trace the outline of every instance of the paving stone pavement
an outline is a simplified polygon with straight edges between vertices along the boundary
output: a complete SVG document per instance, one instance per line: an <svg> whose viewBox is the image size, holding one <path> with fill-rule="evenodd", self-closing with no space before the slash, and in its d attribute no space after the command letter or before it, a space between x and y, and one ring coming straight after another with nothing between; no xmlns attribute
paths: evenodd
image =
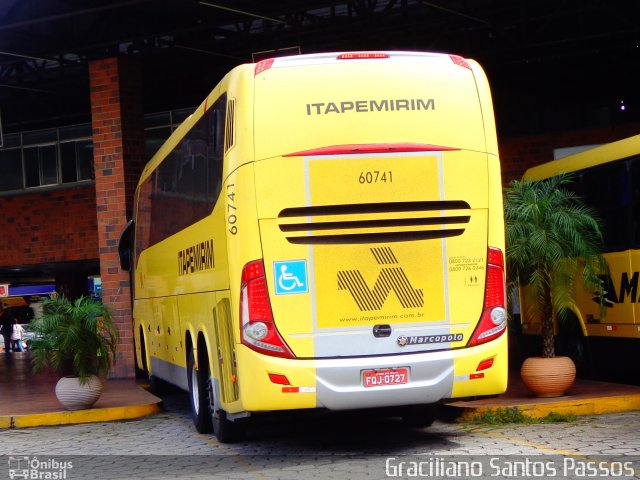
<svg viewBox="0 0 640 480"><path fill-rule="evenodd" d="M275 420L252 429L246 440L236 444L219 444L213 435L197 434L191 423L186 395L174 393L165 397L165 411L157 415L133 421L8 430L0 430L0 478L47 478L63 478L128 479L302 479L313 479L444 478L534 478L555 473L557 478L640 478L640 411L579 418L573 423L493 426L473 426L438 421L427 429L410 429L397 420L368 415L338 414ZM37 472L30 477L20 477L25 465ZM455 469L447 472L442 469L448 466Z"/></svg>

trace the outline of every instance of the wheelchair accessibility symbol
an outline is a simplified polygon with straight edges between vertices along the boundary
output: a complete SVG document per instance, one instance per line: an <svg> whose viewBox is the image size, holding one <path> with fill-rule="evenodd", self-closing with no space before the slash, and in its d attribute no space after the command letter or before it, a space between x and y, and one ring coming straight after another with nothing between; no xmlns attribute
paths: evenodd
<svg viewBox="0 0 640 480"><path fill-rule="evenodd" d="M282 261L274 262L275 288L276 295L289 294L308 293L308 284L306 264L306 260L294 260L292 261Z"/></svg>

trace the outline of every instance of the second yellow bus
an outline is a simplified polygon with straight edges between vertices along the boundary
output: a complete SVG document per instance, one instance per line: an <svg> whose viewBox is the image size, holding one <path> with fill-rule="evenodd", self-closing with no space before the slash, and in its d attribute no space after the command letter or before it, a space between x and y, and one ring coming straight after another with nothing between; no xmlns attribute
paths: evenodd
<svg viewBox="0 0 640 480"><path fill-rule="evenodd" d="M559 351L572 357L584 374L609 380L626 381L636 381L640 367L634 359L640 346L640 308L638 284L640 273L640 134L622 140L603 145L531 168L525 174L525 179L540 180L562 173L571 173L575 180L570 188L583 198L586 204L594 209L602 223L604 238L603 253L609 267L609 274L602 277L605 294L605 315L601 313L599 297L576 287L576 304L571 317L560 323L558 331L558 343ZM523 310L523 333L536 336L540 330L540 322L536 319L526 317Z"/></svg>

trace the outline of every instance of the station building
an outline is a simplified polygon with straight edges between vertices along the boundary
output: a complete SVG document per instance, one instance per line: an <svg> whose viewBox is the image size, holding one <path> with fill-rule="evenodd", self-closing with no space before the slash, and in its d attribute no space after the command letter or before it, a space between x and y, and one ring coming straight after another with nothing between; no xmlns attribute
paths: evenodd
<svg viewBox="0 0 640 480"><path fill-rule="evenodd" d="M58 13L50 9L29 13L10 1L12 8L0 12L0 60L4 61L0 91L8 95L24 94L24 89L34 90L18 101L33 114L28 121L16 108L1 109L3 126L0 158L0 298L11 304L10 298L19 297L36 308L40 299L50 293L47 286L75 298L80 295L99 295L112 310L120 330L119 356L113 376L128 377L135 375L129 275L120 269L117 248L120 234L131 215L134 189L140 172L153 153L208 92L222 76L213 75L200 81L200 89L178 84L159 93L155 85L163 75L161 49L155 49L152 70L143 49L94 48L79 57L85 87L73 91L75 78L69 80L66 96L82 107L71 111L34 120L42 101L52 101L39 94L53 71L63 70L66 62L64 42L58 42L49 53L27 54L20 51L19 37L30 33L24 28L59 28L57 15L66 15L70 22L107 13L146 16L150 2L124 2L108 7L99 3L88 9L73 1L72 10ZM597 121L576 121L564 128L511 130L503 127L510 117L528 115L515 109L502 116L500 86L504 84L498 77L493 93L496 104L504 182L519 177L528 167L552 159L556 149L605 143L639 133L638 115L618 118L618 99L599 102L594 108L611 110ZM253 60L249 52L264 49L279 55L278 47L291 41L288 37L276 45L269 25L287 21L296 12L280 12L255 2L244 2L255 10L232 13L218 9L219 17L208 22L209 36L201 41L203 51L210 47L212 32L238 22L252 20L255 37L225 51L207 60L219 64L221 73L227 66ZM352 23L347 23L340 42L330 42L316 30L310 30L313 40L301 52L361 48L363 42L346 33ZM16 57L52 71L42 72L37 84L29 84L27 74L11 76L8 64L17 70ZM396 31L388 42L370 41L378 49L404 47L407 43L400 40L404 24L395 17ZM183 69L187 76L199 74L202 59L189 56L167 67ZM352 2L329 2L333 11L323 19L337 29L336 13ZM165 22L148 20L168 37L177 37L177 27L169 28ZM135 37L135 30L126 34L118 28L118 35L108 39L114 46ZM149 89L156 95L175 96L175 102L147 102ZM432 50L433 42L412 39L412 49ZM460 51L460 41L437 44L438 50ZM486 51L469 47L461 53L480 57L481 64ZM325 15L324 6L306 10L306 15ZM447 20L462 29L468 19L461 17ZM150 42L152 35L140 26L139 36ZM45 52L46 37L38 36L39 52ZM62 32L57 40L78 40ZM489 74L494 70L497 77L504 70L488 68ZM414 8L421 2L401 2ZM441 21L447 15L431 11ZM547 118L558 110L546 110ZM166 2L179 10L177 2ZM395 2L387 3L390 13ZM67 81L61 72L59 82ZM383 15L374 9L371 15ZM179 90L191 90L189 96Z"/></svg>

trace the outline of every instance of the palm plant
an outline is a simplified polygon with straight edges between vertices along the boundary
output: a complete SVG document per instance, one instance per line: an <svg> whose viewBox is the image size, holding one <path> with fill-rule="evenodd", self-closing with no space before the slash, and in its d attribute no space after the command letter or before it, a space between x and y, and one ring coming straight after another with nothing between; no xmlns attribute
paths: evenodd
<svg viewBox="0 0 640 480"><path fill-rule="evenodd" d="M30 341L34 373L51 368L65 375L71 375L79 377L81 383L86 383L91 375L106 375L115 363L117 342L119 338L117 329L112 320L111 312L102 302L83 296L73 301L62 295L43 301L43 312L32 325L36 337Z"/></svg>
<svg viewBox="0 0 640 480"><path fill-rule="evenodd" d="M574 287L578 279L584 288L591 292L597 291L602 299L602 288L599 275L606 272L606 262L600 254L602 243L602 233L596 213L583 202L581 198L566 187L572 182L572 175L564 174L539 181L513 181L505 193L505 209L507 274L510 279L518 282L525 287L524 315L542 319L543 358L555 357L554 338L554 319L574 306Z"/></svg>

